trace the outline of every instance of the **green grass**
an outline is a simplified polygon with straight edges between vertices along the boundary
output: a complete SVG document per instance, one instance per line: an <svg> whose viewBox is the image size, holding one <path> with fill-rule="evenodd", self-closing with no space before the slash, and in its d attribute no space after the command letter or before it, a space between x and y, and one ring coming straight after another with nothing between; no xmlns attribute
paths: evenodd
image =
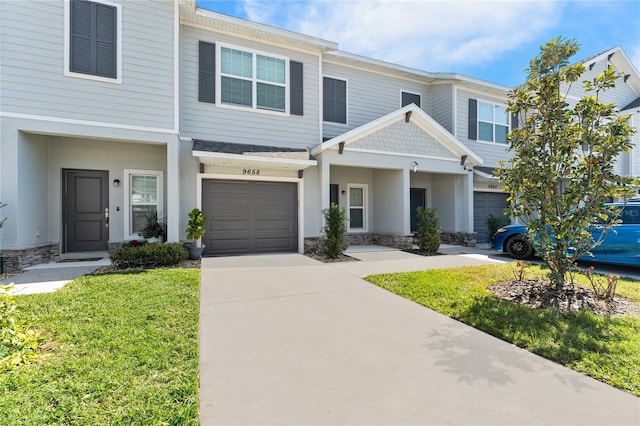
<svg viewBox="0 0 640 426"><path fill-rule="evenodd" d="M39 361L0 376L0 425L34 425L55 424L76 425L119 424L136 425L198 425L198 347L199 269L159 269L136 273L120 273L81 277L55 293L17 297L20 316L45 338Z"/></svg>
<svg viewBox="0 0 640 426"><path fill-rule="evenodd" d="M640 318L626 316L607 318L585 311L574 313L561 313L550 309L536 310L495 297L485 288L497 282L513 279L514 264L504 264L418 272L369 276L367 280L383 288L506 341L640 397ZM640 301L640 282L620 280L617 295ZM539 267L529 267L525 278L529 279L545 274ZM578 282L586 284L580 276Z"/></svg>

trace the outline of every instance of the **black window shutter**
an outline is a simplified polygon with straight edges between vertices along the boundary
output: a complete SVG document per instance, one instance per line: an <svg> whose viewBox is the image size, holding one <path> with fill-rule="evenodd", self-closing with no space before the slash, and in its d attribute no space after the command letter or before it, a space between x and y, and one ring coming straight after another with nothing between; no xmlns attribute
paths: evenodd
<svg viewBox="0 0 640 426"><path fill-rule="evenodd" d="M215 103L215 44L201 41L199 41L199 91L198 100L201 102Z"/></svg>
<svg viewBox="0 0 640 426"><path fill-rule="evenodd" d="M91 73L92 69L91 64L91 59L93 50L92 29L92 4L84 1L75 0L71 2L70 29L70 69L72 72L87 73Z"/></svg>
<svg viewBox="0 0 640 426"><path fill-rule="evenodd" d="M339 185L337 184L330 184L330 205L336 203L334 204L339 205Z"/></svg>
<svg viewBox="0 0 640 426"><path fill-rule="evenodd" d="M323 80L323 121L331 122L335 121L334 116L334 84L335 80L330 78L324 77Z"/></svg>
<svg viewBox="0 0 640 426"><path fill-rule="evenodd" d="M469 125L468 131L470 140L477 140L477 100L473 99L469 99L469 114L468 121Z"/></svg>
<svg viewBox="0 0 640 426"><path fill-rule="evenodd" d="M290 113L296 115L303 115L303 63L294 61L290 61Z"/></svg>
<svg viewBox="0 0 640 426"><path fill-rule="evenodd" d="M519 127L518 116L518 114L516 113L512 113L511 116L511 129L515 129Z"/></svg>
<svg viewBox="0 0 640 426"><path fill-rule="evenodd" d="M71 4L70 27L70 71L113 78L117 78L117 7L81 0L73 0Z"/></svg>
<svg viewBox="0 0 640 426"><path fill-rule="evenodd" d="M96 24L95 27L95 74L102 76L116 78L117 44L117 36L116 17L117 11L115 7L102 4L95 3Z"/></svg>

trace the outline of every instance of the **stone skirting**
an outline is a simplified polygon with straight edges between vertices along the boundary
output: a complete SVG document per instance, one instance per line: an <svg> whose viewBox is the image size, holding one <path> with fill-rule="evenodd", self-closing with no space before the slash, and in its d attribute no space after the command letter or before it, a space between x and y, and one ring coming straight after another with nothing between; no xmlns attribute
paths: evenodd
<svg viewBox="0 0 640 426"><path fill-rule="evenodd" d="M59 247L57 243L52 245L48 245L26 249L4 250L0 250L0 256L2 259L2 272L6 273L9 272L19 271L25 268L38 264L58 260L59 258Z"/></svg>
<svg viewBox="0 0 640 426"><path fill-rule="evenodd" d="M413 236L386 234L365 233L359 234L345 234L345 240L351 245L374 245L404 249L411 249L414 243ZM463 233L441 232L440 237L441 243L471 247L476 247L476 233ZM305 238L304 243L304 253L318 253L322 251L322 237L314 237L312 238Z"/></svg>
<svg viewBox="0 0 640 426"><path fill-rule="evenodd" d="M345 234L345 241L350 245L376 245L388 247L393 247L401 249L411 249L413 244L412 236L388 234L359 233L357 234ZM315 237L311 238L305 238L304 243L304 253L318 253L322 251L322 246L323 242L321 237Z"/></svg>
<svg viewBox="0 0 640 426"><path fill-rule="evenodd" d="M441 243L464 246L467 247L476 247L476 241L477 233L451 232L441 232L440 237Z"/></svg>

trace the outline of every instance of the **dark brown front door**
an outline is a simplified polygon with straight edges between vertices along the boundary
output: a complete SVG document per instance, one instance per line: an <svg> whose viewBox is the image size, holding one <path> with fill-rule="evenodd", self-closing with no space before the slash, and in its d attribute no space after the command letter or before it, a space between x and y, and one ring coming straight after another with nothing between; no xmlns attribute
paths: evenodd
<svg viewBox="0 0 640 426"><path fill-rule="evenodd" d="M108 171L82 170L63 170L63 252L108 251Z"/></svg>

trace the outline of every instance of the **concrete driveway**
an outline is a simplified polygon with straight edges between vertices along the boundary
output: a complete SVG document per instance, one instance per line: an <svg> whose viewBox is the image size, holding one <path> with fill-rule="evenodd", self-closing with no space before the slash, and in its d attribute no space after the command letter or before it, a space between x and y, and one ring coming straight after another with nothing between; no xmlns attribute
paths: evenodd
<svg viewBox="0 0 640 426"><path fill-rule="evenodd" d="M201 273L200 351L201 421L202 425L375 425L433 425L456 424L479 425L640 425L640 399L541 358L363 281L360 277L365 274L479 264L494 261L484 256L472 253L424 258L400 252L376 253L353 254L363 259L359 262L324 264L298 254L203 259Z"/></svg>

